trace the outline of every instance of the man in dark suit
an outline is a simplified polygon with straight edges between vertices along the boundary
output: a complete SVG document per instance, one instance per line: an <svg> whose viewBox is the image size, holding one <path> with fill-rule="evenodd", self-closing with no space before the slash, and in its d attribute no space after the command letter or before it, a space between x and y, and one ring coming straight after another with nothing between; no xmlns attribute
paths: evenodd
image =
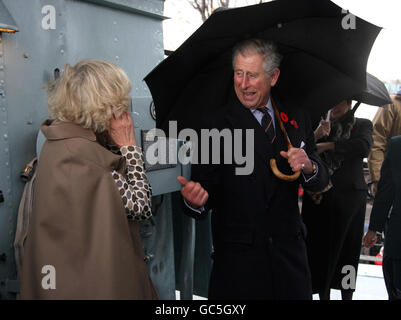
<svg viewBox="0 0 401 320"><path fill-rule="evenodd" d="M271 96L271 89L277 83L280 73L279 67L280 57L272 43L256 39L244 41L236 46L233 53L234 87L235 94L230 102L216 113L212 119L216 119L215 127L219 129L252 129L254 133L254 168L251 174L238 176L236 170L240 167L237 163L192 165L192 181L187 181L182 177L177 177L182 186L181 192L187 207L186 212L193 217L200 218L212 208L213 258L213 266L209 288L209 299L311 299L311 281L306 252L305 241L306 232L300 216L298 205L298 189L300 182L306 190L321 191L328 183L328 174L317 153L312 129L308 118L302 110L288 106L275 95ZM291 182L280 180L273 174L269 164L270 158L276 158L278 168L287 175L302 169L299 179ZM287 151L287 146L276 115L280 117L285 127L291 142L295 147ZM248 141L244 139L233 142L242 144L242 151ZM275 116L274 105L279 109Z"/></svg>
<svg viewBox="0 0 401 320"><path fill-rule="evenodd" d="M388 144L387 153L381 168L381 175L370 218L369 229L363 240L363 245L369 248L377 241L376 233L385 231L384 251L383 260L383 272L387 290L389 296L389 300L401 300L401 198L401 136L391 137L391 139Z"/></svg>

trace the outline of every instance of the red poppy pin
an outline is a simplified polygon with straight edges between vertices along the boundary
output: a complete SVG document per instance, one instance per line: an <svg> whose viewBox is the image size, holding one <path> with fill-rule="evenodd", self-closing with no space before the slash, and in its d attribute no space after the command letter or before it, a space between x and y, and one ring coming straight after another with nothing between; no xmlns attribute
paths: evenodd
<svg viewBox="0 0 401 320"><path fill-rule="evenodd" d="M281 120L285 123L287 123L289 120L289 118L287 114L283 112L280 113ZM293 127L294 125L294 128L298 129L299 127L296 121L297 120L292 119L291 121L290 119L290 123Z"/></svg>
<svg viewBox="0 0 401 320"><path fill-rule="evenodd" d="M297 130L299 127L296 121L295 120L291 120L290 122Z"/></svg>

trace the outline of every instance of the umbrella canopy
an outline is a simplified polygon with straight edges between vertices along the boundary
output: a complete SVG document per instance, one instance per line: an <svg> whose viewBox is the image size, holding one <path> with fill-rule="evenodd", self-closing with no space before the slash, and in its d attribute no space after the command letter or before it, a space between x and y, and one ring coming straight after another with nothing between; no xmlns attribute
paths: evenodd
<svg viewBox="0 0 401 320"><path fill-rule="evenodd" d="M371 48L381 29L355 16L355 28L348 29L343 26L346 15L342 9L328 0L277 0L267 3L216 12L188 39L174 52L144 78L153 96L157 114L156 126L167 131L169 120L178 120L178 128L196 128L207 127L207 119L212 110L225 104L227 100L233 92L232 49L237 42L251 38L259 38L275 41L284 57L280 67L281 73L275 91L288 102L307 109L314 113L320 113L328 110L342 100L362 92L366 87L366 67Z"/></svg>
<svg viewBox="0 0 401 320"><path fill-rule="evenodd" d="M383 107L392 102L391 98L383 82L382 82L377 78L369 73L366 73L366 81L367 85L364 91L356 95L350 97L350 99L357 101L353 106L352 111L354 114L362 103L374 106ZM321 119L327 119L327 112L322 112L319 114L311 114L312 127L315 128L318 126Z"/></svg>
<svg viewBox="0 0 401 320"><path fill-rule="evenodd" d="M388 91L385 86L383 82L382 82L377 78L369 73L367 73L367 86L365 90L360 94L359 94L352 99L368 105L383 107L388 104L392 103L391 97L389 95Z"/></svg>

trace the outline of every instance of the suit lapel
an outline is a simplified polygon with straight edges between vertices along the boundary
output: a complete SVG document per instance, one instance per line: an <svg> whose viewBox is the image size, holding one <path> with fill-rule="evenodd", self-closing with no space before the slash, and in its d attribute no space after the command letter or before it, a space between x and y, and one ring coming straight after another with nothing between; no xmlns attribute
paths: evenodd
<svg viewBox="0 0 401 320"><path fill-rule="evenodd" d="M265 166L269 166L269 160L273 155L273 149L267 139L266 135L261 126L256 119L250 110L246 108L241 104L237 98L235 98L232 104L230 104L229 108L226 113L226 120L231 124L232 128L249 129L254 130L254 142L255 156L257 156L260 161L262 161Z"/></svg>
<svg viewBox="0 0 401 320"><path fill-rule="evenodd" d="M278 98L274 97L276 105L278 109L280 116L285 128L290 141L293 147L299 148L300 146L302 137L300 137L298 119L293 118L293 112L291 112L291 109L287 108L282 104ZM287 151L287 145L285 144L285 140L282 141L284 149L280 149ZM282 136L284 140L284 135L282 135ZM278 119L275 120L278 122Z"/></svg>
<svg viewBox="0 0 401 320"><path fill-rule="evenodd" d="M275 119L276 125L276 138L273 144L270 144L263 129L250 110L246 108L236 99L230 104L230 108L226 113L226 119L233 128L254 129L255 168L264 168L266 177L266 200L268 204L274 195L277 188L278 179L274 175L270 166L270 159L275 158L279 161L278 156L282 158L279 154L283 144L282 134L277 119ZM264 173L259 171L255 174L262 174Z"/></svg>

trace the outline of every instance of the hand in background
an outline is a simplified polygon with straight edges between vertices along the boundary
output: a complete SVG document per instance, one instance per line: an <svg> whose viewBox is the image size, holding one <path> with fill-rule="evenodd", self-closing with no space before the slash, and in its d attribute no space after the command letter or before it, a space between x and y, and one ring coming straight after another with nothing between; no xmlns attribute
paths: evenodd
<svg viewBox="0 0 401 320"><path fill-rule="evenodd" d="M110 121L110 125L109 134L113 140L120 148L123 146L136 145L136 142L133 122L131 117L128 113L124 113L119 117L114 116Z"/></svg>
<svg viewBox="0 0 401 320"><path fill-rule="evenodd" d="M322 138L330 135L331 128L330 121L324 121L322 120L317 128L314 132L315 140L318 140Z"/></svg>
<svg viewBox="0 0 401 320"><path fill-rule="evenodd" d="M369 230L368 231L363 238L363 243L364 247L369 248L373 246L377 241L377 236L375 231Z"/></svg>

